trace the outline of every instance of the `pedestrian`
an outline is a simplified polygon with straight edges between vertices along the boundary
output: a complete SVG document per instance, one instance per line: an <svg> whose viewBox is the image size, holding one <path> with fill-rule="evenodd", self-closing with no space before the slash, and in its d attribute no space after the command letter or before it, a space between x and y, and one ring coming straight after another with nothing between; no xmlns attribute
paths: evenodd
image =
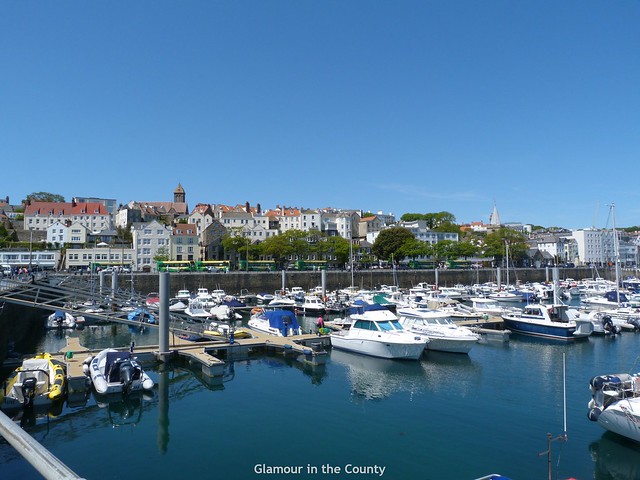
<svg viewBox="0 0 640 480"><path fill-rule="evenodd" d="M317 334L320 335L323 333L324 326L324 322L322 316L319 316L317 322Z"/></svg>

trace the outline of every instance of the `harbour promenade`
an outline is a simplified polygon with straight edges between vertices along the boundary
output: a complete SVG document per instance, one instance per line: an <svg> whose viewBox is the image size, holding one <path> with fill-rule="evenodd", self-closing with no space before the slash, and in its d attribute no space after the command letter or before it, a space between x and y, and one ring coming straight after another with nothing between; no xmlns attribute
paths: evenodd
<svg viewBox="0 0 640 480"><path fill-rule="evenodd" d="M409 288L423 282L445 286L460 284L468 285L497 281L498 269L468 269L464 270L450 269L426 270L355 270L352 275L351 271L325 270L326 291L331 291L352 286L364 289L372 289L380 285L397 285L401 288ZM231 294L237 294L244 291L254 294L264 292L271 293L282 288L296 286L309 290L322 284L322 271L287 271L255 272L233 271L226 273L207 273L201 272L171 273L171 285L174 290L184 288L195 292L200 286L210 289L219 288ZM159 291L158 273L136 273L134 274L121 274L118 281L121 289L133 282L135 290L144 293ZM509 269L510 282L543 282L552 280L552 268ZM607 279L615 279L615 273L609 270L596 272L589 268L560 269L560 279L572 278L576 279L591 278L596 274ZM107 275L106 280L110 286L111 276ZM502 281L507 277L503 270Z"/></svg>

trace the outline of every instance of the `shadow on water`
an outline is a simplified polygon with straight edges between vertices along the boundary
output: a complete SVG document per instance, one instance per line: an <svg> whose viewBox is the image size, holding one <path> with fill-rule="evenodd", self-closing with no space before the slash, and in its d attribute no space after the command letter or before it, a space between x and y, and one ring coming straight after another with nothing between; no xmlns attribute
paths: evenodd
<svg viewBox="0 0 640 480"><path fill-rule="evenodd" d="M610 432L605 432L600 439L591 443L588 447L591 457L595 464L594 478L597 480L640 479L640 444L626 439L620 436Z"/></svg>

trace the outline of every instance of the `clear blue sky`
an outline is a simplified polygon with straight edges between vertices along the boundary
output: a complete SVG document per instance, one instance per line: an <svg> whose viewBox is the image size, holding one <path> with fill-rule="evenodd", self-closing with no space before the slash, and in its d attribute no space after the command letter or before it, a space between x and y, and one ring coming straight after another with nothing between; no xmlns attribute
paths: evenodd
<svg viewBox="0 0 640 480"><path fill-rule="evenodd" d="M282 205L312 208L329 206L395 213L450 211L459 222L487 221L495 201L502 220L572 228L611 226L608 204L615 203L615 226L640 225L640 0L428 1L339 0L45 1L0 1L0 157L3 169L1 194L16 204L31 192L45 191L65 196L95 196L119 200L170 201L179 181L186 190L188 203L261 204L263 209Z"/></svg>

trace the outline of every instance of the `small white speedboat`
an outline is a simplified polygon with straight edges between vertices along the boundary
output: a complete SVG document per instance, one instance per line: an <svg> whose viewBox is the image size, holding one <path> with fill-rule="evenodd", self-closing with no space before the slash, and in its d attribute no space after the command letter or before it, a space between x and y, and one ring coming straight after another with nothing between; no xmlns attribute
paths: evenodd
<svg viewBox="0 0 640 480"><path fill-rule="evenodd" d="M154 384L153 380L146 374L131 352L127 351L120 351L113 349L105 349L93 357L89 357L84 361L83 370L90 378L97 393L101 394L120 393L126 394L134 391L149 390L153 388Z"/></svg>
<svg viewBox="0 0 640 480"><path fill-rule="evenodd" d="M47 318L47 325L46 325L48 329L54 329L58 328L63 329L72 329L76 327L76 319L71 313L60 310L56 310L51 314Z"/></svg>

